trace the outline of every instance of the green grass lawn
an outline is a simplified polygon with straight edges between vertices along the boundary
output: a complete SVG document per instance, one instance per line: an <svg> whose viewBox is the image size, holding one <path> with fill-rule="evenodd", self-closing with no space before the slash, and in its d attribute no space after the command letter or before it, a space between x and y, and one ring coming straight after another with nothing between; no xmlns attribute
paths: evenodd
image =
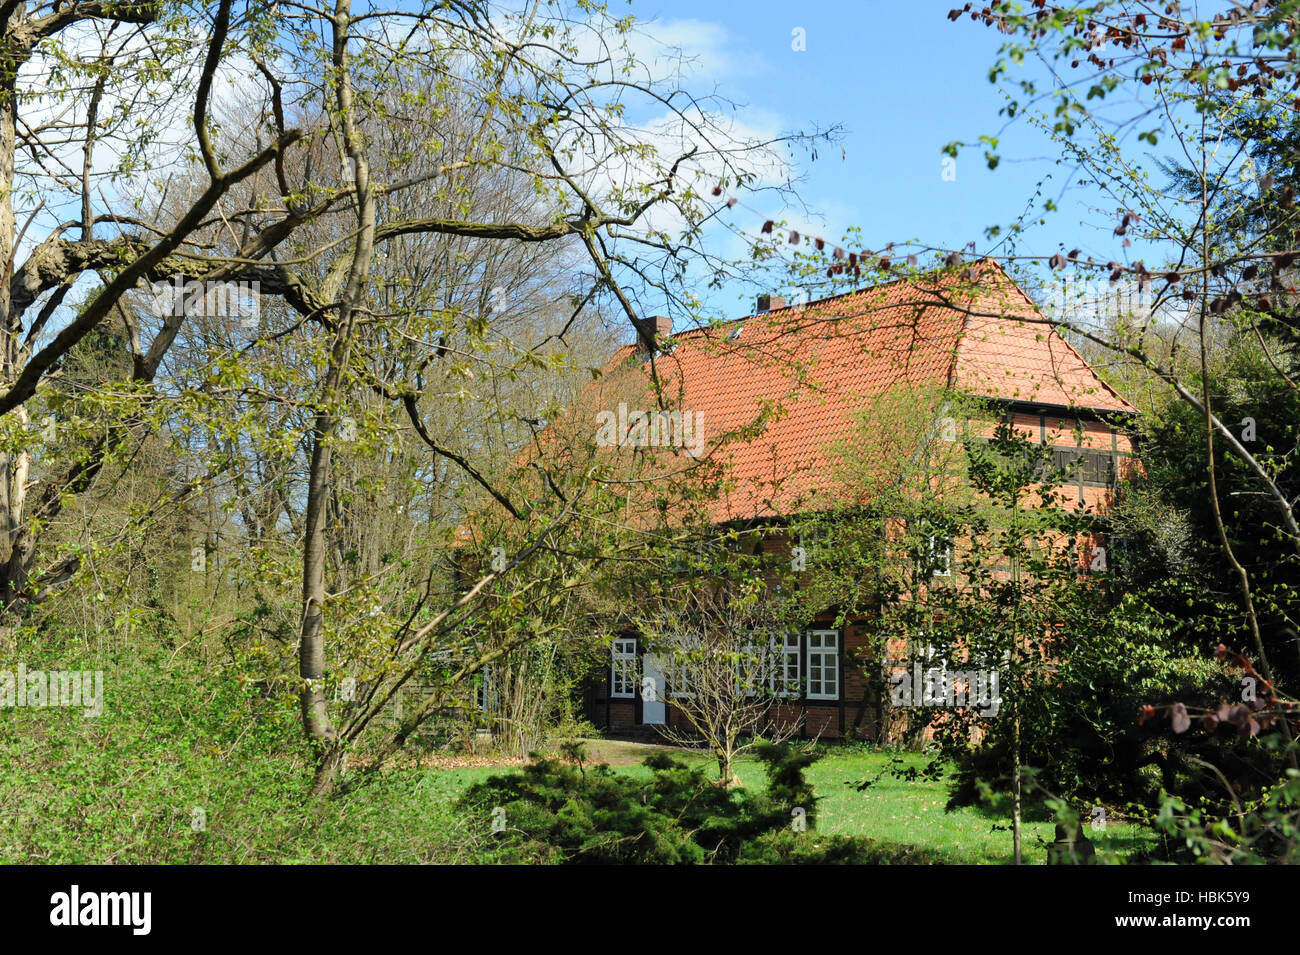
<svg viewBox="0 0 1300 955"><path fill-rule="evenodd" d="M818 828L824 832L857 835L929 848L953 863L1011 863L1013 858L1009 797L993 808L967 807L945 812L949 789L945 781L908 780L884 774L866 790L859 793L855 785L865 778L874 778L889 761L888 754L862 750L828 754L812 766L808 775L820 800ZM1026 863L1043 864L1046 859L1046 844L1054 839L1054 823L1041 812L1031 813L1023 828L1023 852ZM1099 853L1124 855L1137 848L1143 835L1134 826L1111 823L1102 831L1086 830ZM739 772L746 784L762 785L761 767L749 764ZM919 754L904 754L904 762L918 768L928 760Z"/></svg>
<svg viewBox="0 0 1300 955"><path fill-rule="evenodd" d="M968 807L946 812L947 788L945 781L907 780L884 774L866 791L858 792L856 783L877 776L890 760L890 754L865 748L830 749L807 773L819 798L817 830L824 833L857 835L928 848L954 864L1008 864L1012 861L1009 798L994 808ZM1103 831L1085 830L1103 860L1120 862L1129 853L1147 844L1147 835L1135 826L1112 822ZM513 770L477 767L468 769L430 770L420 789L437 799L453 800L470 785L494 774ZM1046 843L1053 840L1053 823L1040 812L1030 812L1024 827L1024 862L1044 865L1046 858ZM651 771L638 763L639 747L598 742L592 747L597 758L606 756L616 772L649 778ZM745 786L763 787L763 767L755 761L741 760L736 770ZM717 772L713 762L701 754L678 750L681 760L703 766L712 775ZM920 768L928 759L921 754L903 754L904 763Z"/></svg>

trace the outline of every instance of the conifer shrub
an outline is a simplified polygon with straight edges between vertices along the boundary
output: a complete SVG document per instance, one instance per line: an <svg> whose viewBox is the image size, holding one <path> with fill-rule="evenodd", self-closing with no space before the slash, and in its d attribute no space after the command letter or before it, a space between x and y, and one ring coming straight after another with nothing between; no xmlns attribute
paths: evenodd
<svg viewBox="0 0 1300 955"><path fill-rule="evenodd" d="M470 788L459 802L485 840L494 840L496 861L507 863L608 864L805 864L932 861L922 850L845 836L823 837L815 832L817 798L803 774L818 757L785 744L761 743L754 751L766 767L767 783L761 791L720 786L699 769L660 752L643 761L652 773L650 780L617 773L604 764L589 765L580 743L566 746L562 757L536 759L520 773L494 776Z"/></svg>

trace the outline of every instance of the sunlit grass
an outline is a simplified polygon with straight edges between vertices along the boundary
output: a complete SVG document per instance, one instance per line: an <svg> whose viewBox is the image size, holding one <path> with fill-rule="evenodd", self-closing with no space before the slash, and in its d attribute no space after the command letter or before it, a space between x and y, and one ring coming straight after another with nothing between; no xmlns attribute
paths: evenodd
<svg viewBox="0 0 1300 955"><path fill-rule="evenodd" d="M883 771L894 757L889 753L866 748L830 749L807 772L818 798L816 829L824 833L854 835L926 848L955 864L1011 864L1013 857L1009 798L1002 798L993 806L964 807L947 812L948 786L944 780L906 779ZM1149 834L1133 825L1111 821L1102 831L1086 826L1085 833L1097 849L1099 861L1123 862L1127 855L1149 844ZM1054 839L1054 823L1041 808L1029 806L1023 828L1023 858L1027 864L1045 864L1048 844ZM450 798L497 770L475 769L430 771L442 777L433 791ZM764 786L763 765L751 759L741 759L735 770L746 787ZM677 757L688 763L701 765L713 776L717 767L703 754L684 751ZM641 765L616 766L614 771L634 777L649 778L651 770ZM929 760L922 754L898 754L902 766L921 767ZM867 778L875 781L862 792L856 786Z"/></svg>

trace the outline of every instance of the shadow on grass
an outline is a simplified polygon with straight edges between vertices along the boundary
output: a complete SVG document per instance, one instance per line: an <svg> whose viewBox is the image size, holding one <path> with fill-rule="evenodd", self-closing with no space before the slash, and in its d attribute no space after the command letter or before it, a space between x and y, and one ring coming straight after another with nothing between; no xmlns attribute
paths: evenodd
<svg viewBox="0 0 1300 955"><path fill-rule="evenodd" d="M967 801L951 807L955 809L967 809L991 821L1005 822L1010 828L1013 806L1013 796L1008 792L994 792L990 798ZM1022 797L1022 819L1026 822L1055 822L1055 815L1045 804L1041 798Z"/></svg>

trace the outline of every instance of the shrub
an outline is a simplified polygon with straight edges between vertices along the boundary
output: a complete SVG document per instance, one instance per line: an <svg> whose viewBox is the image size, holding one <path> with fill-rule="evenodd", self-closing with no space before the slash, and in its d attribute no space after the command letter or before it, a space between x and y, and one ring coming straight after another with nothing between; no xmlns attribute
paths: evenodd
<svg viewBox="0 0 1300 955"><path fill-rule="evenodd" d="M925 865L944 864L944 860L933 851L920 847L865 838L836 835L832 836L800 834L787 830L762 836L742 847L736 864L757 865L797 865L814 864Z"/></svg>
<svg viewBox="0 0 1300 955"><path fill-rule="evenodd" d="M767 787L755 792L721 786L708 779L702 769L690 767L668 755L656 754L643 761L653 774L649 781L615 773L604 765L587 765L580 744L567 745L565 758L536 759L520 774L495 776L471 788L460 801L478 830L489 833L494 817L502 829L497 835L497 861L582 864L825 863L868 861L930 861L918 850L847 837L815 837L816 798L803 773L818 757L786 746L762 743L754 751L766 765ZM809 832L793 832L793 813L802 807Z"/></svg>

